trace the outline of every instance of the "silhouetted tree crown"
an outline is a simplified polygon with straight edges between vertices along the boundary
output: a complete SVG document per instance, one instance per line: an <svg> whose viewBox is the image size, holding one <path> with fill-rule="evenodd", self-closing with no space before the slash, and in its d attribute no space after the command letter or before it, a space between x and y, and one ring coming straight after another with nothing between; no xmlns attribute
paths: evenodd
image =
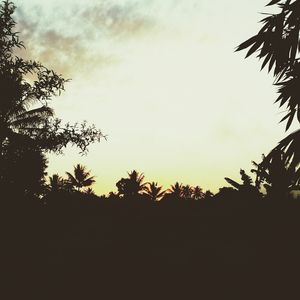
<svg viewBox="0 0 300 300"><path fill-rule="evenodd" d="M166 192L162 190L162 186L159 186L157 182L152 182L151 184L150 182L146 188L146 192L145 193L149 196L152 201L157 201L161 199L165 193Z"/></svg>
<svg viewBox="0 0 300 300"><path fill-rule="evenodd" d="M128 173L128 178L121 178L116 184L118 191L119 195L123 196L124 198L133 197L137 196L139 194L143 191L147 190L146 183L143 182L145 177L144 176L142 172L141 174L135 170L132 170L134 171Z"/></svg>
<svg viewBox="0 0 300 300"><path fill-rule="evenodd" d="M74 168L74 175L70 174L72 173L66 172L66 173L68 177L68 181L67 181L70 186L77 189L79 192L82 188L91 186L94 182L95 184L95 177L93 176L91 176L90 171L87 171L85 167L79 164L77 164Z"/></svg>
<svg viewBox="0 0 300 300"><path fill-rule="evenodd" d="M172 186L166 191L175 198L179 199L182 195L182 191L183 187L181 183L180 185L177 181L174 185L170 185Z"/></svg>
<svg viewBox="0 0 300 300"><path fill-rule="evenodd" d="M261 69L268 67L269 73L272 69L275 79L275 84L278 88L279 95L275 102L278 102L280 107L286 106L286 115L282 118L281 122L286 121L286 132L289 128L296 117L300 123L300 54L300 1L284 0L273 0L266 5L271 6L276 5L279 9L278 13L267 14L267 17L261 20L262 26L258 33L247 40L237 47L238 51L249 48L246 57L256 53L258 58L262 60L262 65ZM297 178L295 184L299 184L300 178L299 163L300 165L300 130L297 130L279 142L279 144L265 157L263 162L260 166L266 169L270 168L272 161L278 152L284 151L286 154L284 157L285 163L289 164L296 169Z"/></svg>
<svg viewBox="0 0 300 300"><path fill-rule="evenodd" d="M14 185L14 190L20 189L20 193L29 193L30 191L34 194L45 185L44 178L47 161L44 154L49 151L59 153L68 145L78 146L81 153L86 153L89 145L100 140L104 135L94 125L88 126L86 122L73 124L68 123L64 125L61 119L55 118L54 111L50 105L53 97L61 94L67 80L35 60L26 60L15 55L15 49L20 48L25 48L23 43L19 38L19 34L15 30L16 23L13 16L16 6L8 0L0 2L0 189L6 188L9 184ZM29 81L29 77L34 79ZM24 176L27 171L28 176Z"/></svg>
<svg viewBox="0 0 300 300"><path fill-rule="evenodd" d="M63 189L65 189L64 188L66 184L65 180L60 176L57 174L55 174L49 177L49 181L48 190L51 192L57 192Z"/></svg>
<svg viewBox="0 0 300 300"><path fill-rule="evenodd" d="M19 34L14 30L16 23L13 16L16 7L9 1L3 1L0 5L0 85L1 91L0 114L0 149L2 149L12 140L22 139L23 144L25 137L28 144L32 144L37 149L44 151L48 151L61 152L63 148L69 144L77 146L82 152L86 152L89 144L99 140L103 136L101 132L93 126L89 126L85 123L72 125L70 124L63 125L61 120L54 117L54 112L50 105L52 97L59 95L64 90L64 86L67 81L62 76L57 74L36 61L26 60L16 56L14 50L17 48L24 48L23 42L19 40ZM36 78L33 83L28 80L28 75Z"/></svg>
<svg viewBox="0 0 300 300"><path fill-rule="evenodd" d="M265 189L268 195L273 196L279 196L283 197L287 195L292 191L297 189L297 181L299 177L294 167L290 164L286 162L286 156L287 154L282 151L276 150L267 166L253 162L255 168L250 171L256 174L256 186L259 188L262 184ZM263 155L263 164L265 160Z"/></svg>

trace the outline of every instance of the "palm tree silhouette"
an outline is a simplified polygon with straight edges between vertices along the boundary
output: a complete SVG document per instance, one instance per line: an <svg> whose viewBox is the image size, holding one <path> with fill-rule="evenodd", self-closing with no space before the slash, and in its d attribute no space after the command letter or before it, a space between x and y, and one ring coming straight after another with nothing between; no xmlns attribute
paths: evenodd
<svg viewBox="0 0 300 300"><path fill-rule="evenodd" d="M193 191L192 196L194 200L198 200L204 198L204 196L203 189L199 186L195 186L197 187L194 187Z"/></svg>
<svg viewBox="0 0 300 300"><path fill-rule="evenodd" d="M79 164L76 164L78 165L74 167L74 177L71 173L67 172L66 173L68 177L68 183L78 190L79 191L84 187L88 187L92 185L95 181L95 177L93 176L91 176L90 171L87 171L85 167Z"/></svg>
<svg viewBox="0 0 300 300"><path fill-rule="evenodd" d="M41 127L48 119L53 116L53 111L50 107L42 106L39 108L32 109L28 109L28 106L33 104L33 99L30 97L25 98L20 101L16 100L16 91L14 94L9 96L13 99L8 100L8 105L0 105L0 113L1 117L0 128L1 135L0 138L0 142L3 142L5 138L11 138L20 136L32 136L32 133L37 132L43 130ZM13 84L11 88L17 88L17 84L15 85ZM0 78L1 86L3 82L3 78Z"/></svg>
<svg viewBox="0 0 300 300"><path fill-rule="evenodd" d="M158 183L152 182L151 184L150 182L145 193L146 194L150 197L152 201L158 201L162 198L165 193L165 191L162 191L162 186L158 186Z"/></svg>
<svg viewBox="0 0 300 300"><path fill-rule="evenodd" d="M57 174L55 174L51 176L50 175L49 180L50 184L49 182L48 189L52 192L56 192L64 188L65 184L65 180L60 176Z"/></svg>
<svg viewBox="0 0 300 300"><path fill-rule="evenodd" d="M1 67L0 78L1 94L3 98L0 102L0 146L8 138L10 139L19 135L25 135L29 138L34 138L35 134L41 131L48 118L53 116L53 110L46 105L50 97L63 88L59 83L63 84L64 80L38 63L30 61L25 61L17 57L13 58L13 48L19 48L24 45L19 39L17 33L12 33L10 26L15 26L15 23L11 16L15 8L12 3L1 3L1 24L0 28L1 34ZM26 81L25 76L29 73L37 75L38 79L32 86Z"/></svg>
<svg viewBox="0 0 300 300"><path fill-rule="evenodd" d="M37 148L36 143L34 143L36 136L40 135L44 132L46 123L54 114L53 109L52 109L46 105L42 105L36 108L31 108L34 106L40 105L41 103L40 99L31 93L26 94L24 91L26 85L23 81L23 78L16 75L16 74L8 72L0 72L0 85L6 101L0 101L0 154L7 144L12 142L17 142L21 145L28 145Z"/></svg>
<svg viewBox="0 0 300 300"><path fill-rule="evenodd" d="M85 194L92 196L96 195L94 190L92 188L88 188L85 190Z"/></svg>
<svg viewBox="0 0 300 300"><path fill-rule="evenodd" d="M193 192L193 188L189 185L184 185L182 188L182 195L185 200L190 199L192 198Z"/></svg>
<svg viewBox="0 0 300 300"><path fill-rule="evenodd" d="M177 182L173 185L171 185L171 188L166 191L175 198L178 199L180 199L182 195L182 190L183 186Z"/></svg>
<svg viewBox="0 0 300 300"><path fill-rule="evenodd" d="M27 61L14 56L14 48L19 48L24 47L23 42L19 39L18 34L13 28L16 23L11 17L15 9L14 4L9 1L5 2L1 2L1 10L0 14L1 22L0 28L1 34L1 52L1 64L0 81L2 100L0 103L0 147L3 147L3 142L9 140L27 137L27 141L35 139L37 135L45 130L45 124L50 117L53 117L54 113L52 109L47 105L51 97L62 91L65 80L35 61ZM26 75L33 74L37 75L37 80L31 85L26 79Z"/></svg>
<svg viewBox="0 0 300 300"><path fill-rule="evenodd" d="M145 177L143 173L140 173L135 170L131 171L133 172L128 172L129 179L133 182L137 184L137 187L138 191L141 191L145 189L147 183L143 183Z"/></svg>
<svg viewBox="0 0 300 300"><path fill-rule="evenodd" d="M143 191L147 189L146 185L148 184L147 183L143 183L145 177L144 177L143 173L140 173L135 170L132 171L127 173L129 177L127 178L122 178L118 181L116 185L118 189L119 195L123 195L125 198L130 197L135 197Z"/></svg>

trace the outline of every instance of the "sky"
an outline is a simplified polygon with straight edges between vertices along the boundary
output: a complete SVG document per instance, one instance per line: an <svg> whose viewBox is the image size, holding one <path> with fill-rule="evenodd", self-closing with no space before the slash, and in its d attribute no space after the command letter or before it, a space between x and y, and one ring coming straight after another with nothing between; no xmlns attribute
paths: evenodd
<svg viewBox="0 0 300 300"><path fill-rule="evenodd" d="M235 47L254 34L260 27L261 12L271 11L263 5L269 1L226 0L221 1L199 0L53 0L15 0L18 29L26 47L21 56L37 60L71 80L60 97L54 98L52 104L58 117L67 122L87 121L99 128L107 135L107 140L90 146L88 156L81 156L78 149L68 148L61 156L49 155L48 175L56 173L64 176L66 171L72 171L75 164L80 163L86 166L96 178L94 189L97 194L106 194L111 191L117 191L115 183L133 169L144 173L146 181L155 181L167 188L177 181L184 184L199 185L216 193L220 187L228 185L223 177L229 177L238 181L240 167L250 173L252 160L259 162L263 153L267 154L285 135L284 124L278 124L284 113L274 103L276 92L271 75L260 71L260 63L254 58L244 60L245 53L234 53Z"/></svg>

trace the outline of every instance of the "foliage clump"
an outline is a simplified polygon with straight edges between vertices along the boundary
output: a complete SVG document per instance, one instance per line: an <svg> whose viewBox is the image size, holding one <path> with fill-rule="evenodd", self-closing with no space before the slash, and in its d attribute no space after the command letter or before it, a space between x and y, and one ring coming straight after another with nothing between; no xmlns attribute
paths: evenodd
<svg viewBox="0 0 300 300"><path fill-rule="evenodd" d="M89 126L86 122L73 124L68 123L64 124L61 119L56 118L51 103L53 97L60 95L68 81L60 75L34 60L26 60L15 55L15 50L19 48L25 48L24 44L19 38L19 33L15 31L16 23L13 16L16 6L11 2L7 0L0 3L0 185L4 186L9 182L16 184L18 183L17 177L9 179L12 169L17 173L29 167L22 163L26 160L30 167L31 171L41 174L45 174L46 162L44 154L48 152L61 153L66 146L70 145L78 147L81 153L86 153L91 143L100 141L105 135L93 125Z"/></svg>
<svg viewBox="0 0 300 300"><path fill-rule="evenodd" d="M300 0L273 0L266 6L276 6L280 9L278 13L267 14L267 17L261 20L262 26L258 33L241 44L237 47L237 51L243 50L249 48L246 57L256 54L258 58L262 61L261 69L267 68L270 73L273 69L273 73L275 80L275 84L278 88L279 97L274 101L281 107L286 107L286 113L280 122L286 122L286 131L290 128L295 118L300 124L300 26ZM266 170L272 168L273 162L277 159L278 153L284 152L284 163L291 166L295 171L296 177L294 181L295 185L299 185L300 181L300 129L298 129L279 142L279 144L266 156L260 166Z"/></svg>

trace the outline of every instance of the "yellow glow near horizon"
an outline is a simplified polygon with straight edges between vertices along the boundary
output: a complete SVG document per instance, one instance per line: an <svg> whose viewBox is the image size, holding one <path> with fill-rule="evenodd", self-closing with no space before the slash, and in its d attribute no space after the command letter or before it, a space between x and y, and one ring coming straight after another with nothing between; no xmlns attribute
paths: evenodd
<svg viewBox="0 0 300 300"><path fill-rule="evenodd" d="M234 53L234 47L254 33L258 26L256 22L260 17L256 12L262 9L263 2L256 0L252 2L232 0L217 4L210 1L187 0L145 1L64 1L64 5L57 1L47 2L16 0L22 13L18 15L21 33L27 46L28 54L73 79L66 87L66 92L53 102L57 115L67 121L86 120L97 125L108 135L108 141L91 146L88 156L82 158L75 149L67 149L64 156L50 156L49 174L57 173L64 175L65 171L72 171L73 165L80 163L87 166L96 176L97 182L95 189L98 194L116 191L115 183L129 171L135 169L145 174L147 181L155 181L167 188L176 181L209 189L215 192L226 184L224 176L239 180L239 169L244 168L247 172L251 167L251 160L259 161L261 154L266 153L284 136L283 126L277 126L280 119L277 107L272 104L276 95L271 76L259 72L259 63L254 60L244 62L243 55ZM60 3L60 10L57 17L54 12ZM40 16L35 11L35 7L39 8Z"/></svg>

